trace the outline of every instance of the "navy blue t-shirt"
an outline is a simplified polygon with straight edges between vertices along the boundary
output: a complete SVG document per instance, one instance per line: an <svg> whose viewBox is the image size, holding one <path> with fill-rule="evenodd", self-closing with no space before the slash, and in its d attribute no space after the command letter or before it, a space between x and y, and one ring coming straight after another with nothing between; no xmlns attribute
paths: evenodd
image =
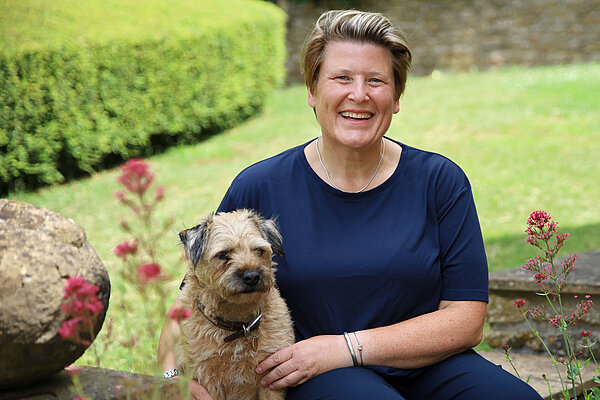
<svg viewBox="0 0 600 400"><path fill-rule="evenodd" d="M403 149L399 164L391 177L377 188L360 193L345 193L330 186L319 178L309 165L304 153L306 143L248 167L234 179L218 210L229 211L240 208L250 208L269 218L276 218L282 235L286 258L274 257L277 264L277 284L291 311L298 340L321 334L337 334L393 324L437 309L441 300L488 300L488 279L487 262L480 228L469 181L461 169L445 157L399 143Z"/></svg>

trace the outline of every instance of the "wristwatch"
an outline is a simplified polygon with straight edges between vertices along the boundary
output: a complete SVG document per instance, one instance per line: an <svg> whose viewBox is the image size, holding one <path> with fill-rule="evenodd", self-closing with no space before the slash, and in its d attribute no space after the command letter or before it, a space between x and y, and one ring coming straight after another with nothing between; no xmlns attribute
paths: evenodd
<svg viewBox="0 0 600 400"><path fill-rule="evenodd" d="M171 378L180 375L180 371L177 369L173 368L173 369L166 370L163 374L163 377L166 378Z"/></svg>

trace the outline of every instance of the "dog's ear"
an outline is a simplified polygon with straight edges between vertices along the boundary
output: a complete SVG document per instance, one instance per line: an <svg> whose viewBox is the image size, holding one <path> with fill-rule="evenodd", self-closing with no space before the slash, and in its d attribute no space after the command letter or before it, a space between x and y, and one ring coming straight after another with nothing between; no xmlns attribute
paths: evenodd
<svg viewBox="0 0 600 400"><path fill-rule="evenodd" d="M268 241L272 248L273 252L281 256L282 257L286 257L282 246L283 239L277 227L276 221L272 219L259 218L258 226L264 238Z"/></svg>
<svg viewBox="0 0 600 400"><path fill-rule="evenodd" d="M201 260L205 248L208 226L212 222L213 214L211 213L200 222L197 226L180 232L180 237L184 246L186 251L186 255L191 261L195 268Z"/></svg>
<svg viewBox="0 0 600 400"><path fill-rule="evenodd" d="M184 248L187 244L187 234L189 229L185 229L185 230L180 231L179 236L181 242L184 246Z"/></svg>

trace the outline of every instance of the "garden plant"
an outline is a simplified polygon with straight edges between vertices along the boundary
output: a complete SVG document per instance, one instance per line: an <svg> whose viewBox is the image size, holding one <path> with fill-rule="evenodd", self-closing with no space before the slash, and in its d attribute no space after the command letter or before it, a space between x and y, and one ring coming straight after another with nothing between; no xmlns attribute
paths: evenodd
<svg viewBox="0 0 600 400"><path fill-rule="evenodd" d="M573 253L559 262L557 256L565 241L569 237L569 233L559 233L559 226L546 211L537 210L531 213L527 221L526 242L540 250L540 254L528 260L522 268L533 273L539 289L539 293L545 300L541 306L533 305L529 307L523 299L516 300L514 304L528 324L535 336L540 342L552 361L561 384L560 399L568 400L577 399L576 384L580 385L585 400L600 400L600 390L596 387L585 390L581 372L585 368L594 368L596 374L600 376L600 367L597 362L592 348L596 343L590 341L591 331L583 330L580 334L586 338L590 358L582 360L583 351L577 348L574 337L577 333L575 326L594 304L589 294L581 298L574 296L577 304L573 309L566 309L563 292L570 273L574 270L577 254ZM538 320L549 324L559 330L564 344L564 355L552 353L546 341L534 327L530 320ZM510 347L506 345L503 348L505 356L517 374L521 378L509 353ZM566 377L561 374L559 364L566 366ZM600 379L597 375L594 379L595 383L600 384ZM550 384L548 384L549 394L553 399ZM547 382L546 375L542 375Z"/></svg>
<svg viewBox="0 0 600 400"><path fill-rule="evenodd" d="M113 319L109 320L108 325L101 336L94 343L93 330L98 315L102 309L102 304L96 295L99 287L91 285L82 277L78 276L67 279L67 283L64 289L65 300L60 309L68 316L58 333L66 340L70 340L91 348L97 368L102 365L102 354L116 341L132 354L140 336L145 336L157 349L161 320L156 316L165 316L178 322L190 316L191 310L180 308L173 309L167 314L165 283L171 279L163 273L155 245L161 240L172 224L172 220L157 221L153 213L155 207L165 197L165 186L158 186L151 191L155 176L147 162L142 159L132 159L121 166L121 173L117 179L123 188L115 193L115 198L131 212L132 219L121 221L120 226L131 238L115 246L114 253L123 261L117 273L126 285L137 293L135 300L113 295L113 303L126 312L144 321L145 331L136 332L133 327L127 327L127 321L118 321L124 325L129 334L120 340L113 333ZM73 385L80 399L86 399L85 392L78 378L78 368L73 366L69 370L73 378ZM190 376L183 376L179 379L181 391L185 399L189 397L187 391ZM153 392L153 398L159 399L158 385ZM108 400L110 388L105 388L105 395ZM122 390L127 394L127 390L134 390L125 386ZM130 358L129 370L133 369ZM141 311L137 304L142 304Z"/></svg>

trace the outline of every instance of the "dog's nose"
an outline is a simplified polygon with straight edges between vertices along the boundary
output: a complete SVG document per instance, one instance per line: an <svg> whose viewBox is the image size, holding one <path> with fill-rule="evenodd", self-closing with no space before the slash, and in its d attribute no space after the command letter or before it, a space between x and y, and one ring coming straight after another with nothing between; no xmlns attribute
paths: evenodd
<svg viewBox="0 0 600 400"><path fill-rule="evenodd" d="M246 271L241 274L241 278L245 284L251 287L256 286L258 283L260 279L260 274L256 271Z"/></svg>

